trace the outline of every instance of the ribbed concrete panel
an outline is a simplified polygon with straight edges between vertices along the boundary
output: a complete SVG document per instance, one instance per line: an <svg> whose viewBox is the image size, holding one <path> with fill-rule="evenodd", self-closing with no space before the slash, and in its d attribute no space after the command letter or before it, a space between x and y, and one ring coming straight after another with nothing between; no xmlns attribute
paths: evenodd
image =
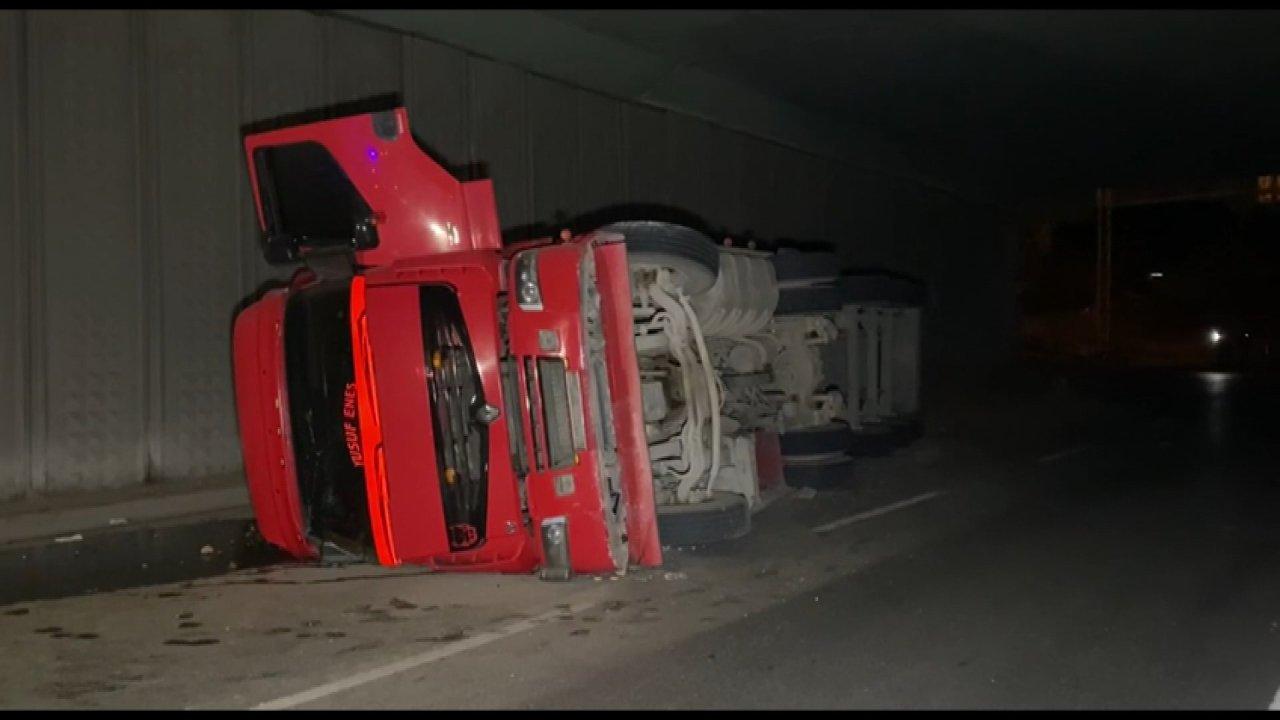
<svg viewBox="0 0 1280 720"><path fill-rule="evenodd" d="M782 149L774 155L778 163L778 173L775 185L775 196L777 219L783 224L779 232L782 236L802 240L818 239L809 231L812 225L812 200L816 187L809 173L808 157L791 149Z"/></svg>
<svg viewBox="0 0 1280 720"><path fill-rule="evenodd" d="M884 253L884 264L904 272L923 275L932 271L921 263L926 246L937 244L930 241L936 236L940 238L949 236L946 223L947 204L946 199L934 192L907 187L890 185L891 191L888 198L893 204L891 213L882 211L873 217L873 222L879 220L881 236L892 239Z"/></svg>
<svg viewBox="0 0 1280 720"><path fill-rule="evenodd" d="M400 90L418 135L455 173L481 162L496 185L502 224L507 230L631 202L681 207L734 236L824 238L835 242L845 263L910 271L934 283L937 300L927 321L948 353L939 362L998 358L1012 333L1011 253L994 217L918 186L816 158L702 121L572 88L456 49L301 11L95 12L0 11L0 228L0 344L0 500L26 493L138 483L148 477L182 482L235 470L240 462L235 433L228 338L234 308L266 280L286 277L293 268L271 268L261 259L241 145L243 126Z"/></svg>
<svg viewBox="0 0 1280 720"><path fill-rule="evenodd" d="M826 227L825 239L834 245L837 253L847 264L870 240L866 231L858 227L857 222L861 214L859 204L864 202L865 183L846 166L838 166L833 173L831 187L826 199L825 216L824 220Z"/></svg>
<svg viewBox="0 0 1280 720"><path fill-rule="evenodd" d="M244 31L242 66L244 114L241 121L248 123L272 121L291 114L318 109L327 104L323 81L322 20L314 15L300 11L254 11L240 21L247 26ZM246 242L242 247L244 286L247 293L265 282L288 277L292 271L290 267L271 268L263 260L257 245L259 232L253 218L253 202L246 201L241 212ZM247 183L247 172L240 154L242 183ZM241 191L243 199L249 200L247 187Z"/></svg>
<svg viewBox="0 0 1280 720"><path fill-rule="evenodd" d="M668 165L671 170L668 180L670 187L672 205L695 214L703 223L711 222L707 215L710 193L708 186L712 175L709 169L711 126L704 122L684 115L668 114Z"/></svg>
<svg viewBox="0 0 1280 720"><path fill-rule="evenodd" d="M231 375L227 360L230 346L231 310L240 298L240 281L234 261L241 247L238 176L241 171L238 74L226 71L238 65L238 22L233 12L161 12L148 17L148 99L151 142L145 168L153 183L150 187L155 267L160 271L148 280L158 284L159 330L151 340L159 345L158 387L151 387L153 406L159 411L152 424L160 440L152 472L156 478L202 477L235 471L239 463Z"/></svg>
<svg viewBox="0 0 1280 720"><path fill-rule="evenodd" d="M24 104L19 102L0 103L0 229L0 297L0 382L0 500L20 495L27 490L26 357L29 349L26 328L28 300L26 235L19 226L20 190L23 186L25 163L20 161L26 146L22 132ZM25 61L22 32L23 15L20 11L4 10L0 12L0 98L20 98Z"/></svg>
<svg viewBox="0 0 1280 720"><path fill-rule="evenodd" d="M437 160L461 178L470 163L469 92L467 57L463 52L436 43L408 37L405 42L402 76L404 101L409 114L413 133Z"/></svg>
<svg viewBox="0 0 1280 720"><path fill-rule="evenodd" d="M622 105L617 101L591 92L577 91L577 123L579 128L577 188L577 203L582 212L594 214L627 202L624 148L622 141Z"/></svg>
<svg viewBox="0 0 1280 720"><path fill-rule="evenodd" d="M39 332L45 359L44 473L36 478L39 490L121 485L141 481L145 471L144 420L147 353L144 349L143 264L139 217L139 131L136 114L139 33L131 15L124 12L37 12L30 13L30 114L41 195L36 201L42 264L37 301L44 303Z"/></svg>
<svg viewBox="0 0 1280 720"><path fill-rule="evenodd" d="M756 138L745 138L745 159L741 193L744 200L745 210L740 222L743 229L758 238L773 239L779 236L785 226L778 217L779 212L776 185L780 178L777 159L780 149L775 145Z"/></svg>
<svg viewBox="0 0 1280 720"><path fill-rule="evenodd" d="M894 188L881 177L866 174L844 166L836 169L828 197L827 226L825 236L835 247L845 265L866 268L881 268L889 265L892 245L896 240L892 233L893 221L897 201L894 195Z"/></svg>
<svg viewBox="0 0 1280 720"><path fill-rule="evenodd" d="M577 180L579 172L579 127L577 107L578 97L573 89L560 83L531 75L528 80L529 132L531 151L532 217L535 224L546 225L548 231L558 230L579 213L582 208L577 201Z"/></svg>
<svg viewBox="0 0 1280 720"><path fill-rule="evenodd" d="M321 19L302 11L254 11L248 15L247 59L245 70L248 83L248 104L246 121L264 121L288 114L318 108L327 102L322 81L323 60Z"/></svg>
<svg viewBox="0 0 1280 720"><path fill-rule="evenodd" d="M829 184L829 166L823 159L805 154L793 153L796 163L794 216L788 220L793 226L795 235L817 241L823 237L823 214L826 204L826 195Z"/></svg>
<svg viewBox="0 0 1280 720"><path fill-rule="evenodd" d="M471 58L469 64L472 84L470 96L470 115L472 122L473 157L482 167L482 176L493 179L501 225L504 230L525 229L532 221L530 174L528 106L526 100L526 73L511 67L479 58Z"/></svg>
<svg viewBox="0 0 1280 720"><path fill-rule="evenodd" d="M796 221L798 216L798 198L801 191L797 184L800 177L799 167L799 159L793 151L775 146L768 155L773 163L773 186L770 214L770 222L771 234L795 240L805 240L799 233Z"/></svg>
<svg viewBox="0 0 1280 720"><path fill-rule="evenodd" d="M746 146L743 136L716 128L707 137L707 152L706 217L710 225L722 235L727 233L731 235L741 232L741 219L743 215L743 197L744 173L746 169Z"/></svg>
<svg viewBox="0 0 1280 720"><path fill-rule="evenodd" d="M671 202L671 171L669 166L668 139L666 113L639 105L628 105L624 111L625 153L628 199L634 203L666 204Z"/></svg>
<svg viewBox="0 0 1280 720"><path fill-rule="evenodd" d="M374 97L398 93L402 87L401 78L402 63L401 59L402 39L398 34L348 22L334 18L325 18L323 31L326 75L326 100L333 104L360 101Z"/></svg>

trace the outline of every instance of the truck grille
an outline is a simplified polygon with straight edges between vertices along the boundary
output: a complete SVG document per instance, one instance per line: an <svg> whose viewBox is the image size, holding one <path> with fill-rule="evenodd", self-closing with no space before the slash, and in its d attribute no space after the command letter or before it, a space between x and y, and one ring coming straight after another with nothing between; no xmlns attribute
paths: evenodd
<svg viewBox="0 0 1280 720"><path fill-rule="evenodd" d="M484 542L487 505L488 447L488 427L477 420L477 411L486 403L468 333L456 294L450 288L427 285L420 288L420 305L428 393L431 406L439 482L451 550L463 550L475 548Z"/></svg>

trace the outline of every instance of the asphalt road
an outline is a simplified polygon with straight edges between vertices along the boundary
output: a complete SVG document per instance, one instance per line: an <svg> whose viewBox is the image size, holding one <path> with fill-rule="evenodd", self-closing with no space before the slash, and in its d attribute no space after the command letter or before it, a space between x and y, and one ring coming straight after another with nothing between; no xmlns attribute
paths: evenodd
<svg viewBox="0 0 1280 720"><path fill-rule="evenodd" d="M666 567L613 580L549 584L526 578L428 575L372 569L264 569L178 586L29 603L0 613L0 706L13 707L613 708L1268 708L1280 687L1280 477L1276 470L1275 381L1222 375L1164 373L1033 381L1032 393L971 397L937 414L924 441L892 457L859 463L852 491L780 500L756 518L757 527L743 540L686 552L668 551Z"/></svg>
<svg viewBox="0 0 1280 720"><path fill-rule="evenodd" d="M1157 377L1115 378L1090 384L1112 401L1149 411L1152 424L1128 429L1102 428L1083 443L1045 456L1016 481L1035 488L1006 509L962 532L900 556L645 659L641 678L622 667L541 699L552 706L993 708L1267 708L1280 685L1280 490L1270 383L1218 375Z"/></svg>

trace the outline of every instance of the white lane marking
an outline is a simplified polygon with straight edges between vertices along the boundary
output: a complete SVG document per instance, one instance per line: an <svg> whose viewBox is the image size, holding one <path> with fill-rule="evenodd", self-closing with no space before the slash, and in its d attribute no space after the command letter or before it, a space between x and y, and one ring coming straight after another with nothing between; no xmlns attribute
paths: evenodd
<svg viewBox="0 0 1280 720"><path fill-rule="evenodd" d="M945 491L931 491L914 497L847 517L813 528L814 533L822 534L864 520L876 517L901 509L925 502L939 496L946 494Z"/></svg>
<svg viewBox="0 0 1280 720"><path fill-rule="evenodd" d="M1280 689L1278 689L1268 709L1271 710L1280 710Z"/></svg>
<svg viewBox="0 0 1280 720"><path fill-rule="evenodd" d="M1079 454L1087 450L1091 447L1086 444L1066 449L1061 451L1043 456L1038 459L1036 463L1043 464L1049 463Z"/></svg>
<svg viewBox="0 0 1280 720"><path fill-rule="evenodd" d="M252 710L274 710L291 708L336 694L389 676L462 653L532 629L565 613L578 614L596 605L598 601L593 599L570 605L568 610L558 609L530 618L519 621L500 629L475 635L387 665L369 670L306 690L253 706Z"/></svg>

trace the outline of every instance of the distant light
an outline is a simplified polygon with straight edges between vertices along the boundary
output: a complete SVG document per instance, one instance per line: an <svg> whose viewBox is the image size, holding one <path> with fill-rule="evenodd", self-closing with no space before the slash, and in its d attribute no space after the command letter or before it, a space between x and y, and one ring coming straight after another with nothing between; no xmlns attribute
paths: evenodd
<svg viewBox="0 0 1280 720"><path fill-rule="evenodd" d="M1211 344L1218 344L1222 340L1224 336L1219 330L1215 328L1210 330L1208 334L1208 339Z"/></svg>
<svg viewBox="0 0 1280 720"><path fill-rule="evenodd" d="M378 158L378 151L374 148L367 148L366 154L370 162L376 162Z"/></svg>
<svg viewBox="0 0 1280 720"><path fill-rule="evenodd" d="M1226 391L1236 378L1235 373L1221 372L1202 372L1198 374L1205 388L1210 395L1218 395Z"/></svg>
<svg viewBox="0 0 1280 720"><path fill-rule="evenodd" d="M1159 271L1154 271L1149 273L1148 278L1152 279L1164 278L1164 273Z"/></svg>

